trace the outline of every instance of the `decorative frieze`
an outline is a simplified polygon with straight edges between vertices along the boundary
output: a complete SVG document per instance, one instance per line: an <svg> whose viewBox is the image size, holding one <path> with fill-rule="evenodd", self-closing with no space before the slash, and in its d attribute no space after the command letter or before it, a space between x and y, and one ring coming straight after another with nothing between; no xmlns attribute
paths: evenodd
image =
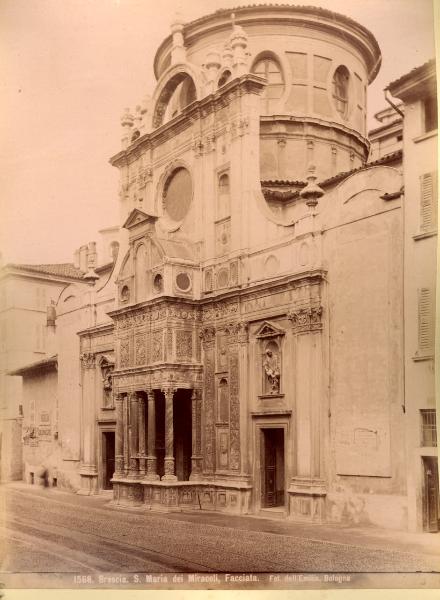
<svg viewBox="0 0 440 600"><path fill-rule="evenodd" d="M287 313L287 317L291 322L294 333L299 333L305 331L322 330L322 320L321 318L323 310L321 305L315 307L304 307L292 309Z"/></svg>
<svg viewBox="0 0 440 600"><path fill-rule="evenodd" d="M215 302L203 308L203 321L209 321L217 319L226 318L238 314L239 310L239 305L237 301L227 302Z"/></svg>

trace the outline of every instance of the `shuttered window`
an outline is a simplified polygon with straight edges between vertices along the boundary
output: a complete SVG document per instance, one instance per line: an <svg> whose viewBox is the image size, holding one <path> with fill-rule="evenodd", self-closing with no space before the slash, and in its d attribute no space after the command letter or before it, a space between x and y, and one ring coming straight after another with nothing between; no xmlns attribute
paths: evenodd
<svg viewBox="0 0 440 600"><path fill-rule="evenodd" d="M432 289L428 288L422 288L419 290L418 307L418 335L419 351L423 353L427 353L433 350L434 342L434 295Z"/></svg>
<svg viewBox="0 0 440 600"><path fill-rule="evenodd" d="M437 172L433 172L431 173L427 173L421 176L421 186L420 217L420 229L423 231L431 231L437 227L437 197L438 193L437 189Z"/></svg>

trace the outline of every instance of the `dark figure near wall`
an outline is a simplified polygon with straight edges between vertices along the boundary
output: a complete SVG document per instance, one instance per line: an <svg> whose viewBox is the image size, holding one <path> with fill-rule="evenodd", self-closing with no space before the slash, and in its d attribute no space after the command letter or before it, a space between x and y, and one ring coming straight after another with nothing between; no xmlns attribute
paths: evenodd
<svg viewBox="0 0 440 600"><path fill-rule="evenodd" d="M45 488L49 487L49 476L48 469L46 468L44 468L40 477L41 481L41 485Z"/></svg>

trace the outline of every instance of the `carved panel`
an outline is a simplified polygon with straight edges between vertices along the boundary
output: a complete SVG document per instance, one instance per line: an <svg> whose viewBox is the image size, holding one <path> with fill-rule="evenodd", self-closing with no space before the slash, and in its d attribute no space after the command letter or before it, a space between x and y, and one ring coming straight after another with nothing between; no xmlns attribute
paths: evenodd
<svg viewBox="0 0 440 600"><path fill-rule="evenodd" d="M166 340L167 340L166 344L167 360L171 361L173 356L173 333L171 329L168 329L166 333Z"/></svg>
<svg viewBox="0 0 440 600"><path fill-rule="evenodd" d="M130 340L127 338L125 338L120 340L120 366L121 368L125 368L129 366L130 362Z"/></svg>
<svg viewBox="0 0 440 600"><path fill-rule="evenodd" d="M192 331L176 330L176 356L178 360L191 361L193 352Z"/></svg>
<svg viewBox="0 0 440 600"><path fill-rule="evenodd" d="M238 352L231 352L229 357L230 389L230 468L236 470L240 470L240 414L239 391L239 361Z"/></svg>
<svg viewBox="0 0 440 600"><path fill-rule="evenodd" d="M163 360L163 339L161 330L157 330L152 332L152 356L151 358L152 362L159 362Z"/></svg>
<svg viewBox="0 0 440 600"><path fill-rule="evenodd" d="M227 342L225 333L221 332L217 337L217 371L226 371L228 366L227 359Z"/></svg>
<svg viewBox="0 0 440 600"><path fill-rule="evenodd" d="M205 460L204 465L206 472L214 472L215 442L215 406L214 408L215 394L214 365L214 349L211 345L205 352L205 370L204 407L204 456Z"/></svg>
<svg viewBox="0 0 440 600"><path fill-rule="evenodd" d="M231 236L230 228L231 230L230 217L220 222L216 223L215 227L216 253L217 256L222 256L226 254L230 251L230 234Z"/></svg>
<svg viewBox="0 0 440 600"><path fill-rule="evenodd" d="M135 337L135 365L142 365L146 363L146 355L145 334L140 334Z"/></svg>

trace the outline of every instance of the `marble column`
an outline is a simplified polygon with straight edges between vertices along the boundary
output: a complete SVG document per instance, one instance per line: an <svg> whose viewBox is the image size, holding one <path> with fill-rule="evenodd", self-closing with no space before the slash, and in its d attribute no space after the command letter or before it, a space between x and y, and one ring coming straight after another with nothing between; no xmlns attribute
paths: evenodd
<svg viewBox="0 0 440 600"><path fill-rule="evenodd" d="M124 476L128 475L129 461L129 398L127 393L123 399L123 464Z"/></svg>
<svg viewBox="0 0 440 600"><path fill-rule="evenodd" d="M151 480L158 480L159 476L157 472L156 443L156 425L155 402L154 390L148 390L147 411L148 409L147 426L147 468L146 479Z"/></svg>
<svg viewBox="0 0 440 600"><path fill-rule="evenodd" d="M116 424L115 435L115 477L121 477L124 473L124 457L123 450L124 428L123 412L124 398L122 394L116 394L115 401Z"/></svg>
<svg viewBox="0 0 440 600"><path fill-rule="evenodd" d="M143 396L139 396L138 401L138 424L139 446L139 474L141 477L145 476L146 470L146 458L145 451L146 453L145 442L145 400Z"/></svg>
<svg viewBox="0 0 440 600"><path fill-rule="evenodd" d="M136 392L130 394L129 398L130 404L130 418L129 441L129 477L132 478L137 479L139 475L138 456L138 397Z"/></svg>
<svg viewBox="0 0 440 600"><path fill-rule="evenodd" d="M175 470L174 447L173 411L174 389L168 388L163 390L165 398L165 452L164 469L165 473L161 480L176 480Z"/></svg>
<svg viewBox="0 0 440 600"><path fill-rule="evenodd" d="M193 389L191 400L192 402L192 445L191 468L190 480L197 479L200 477L202 470L201 441L201 390Z"/></svg>
<svg viewBox="0 0 440 600"><path fill-rule="evenodd" d="M82 422L81 431L82 435L81 444L81 463L80 467L81 487L78 493L86 495L97 493L98 489L98 474L96 456L96 441L97 437L96 426L96 400L95 396L96 384L96 371L95 354L91 352L86 352L81 355L82 371L82 404L81 408L82 416Z"/></svg>

